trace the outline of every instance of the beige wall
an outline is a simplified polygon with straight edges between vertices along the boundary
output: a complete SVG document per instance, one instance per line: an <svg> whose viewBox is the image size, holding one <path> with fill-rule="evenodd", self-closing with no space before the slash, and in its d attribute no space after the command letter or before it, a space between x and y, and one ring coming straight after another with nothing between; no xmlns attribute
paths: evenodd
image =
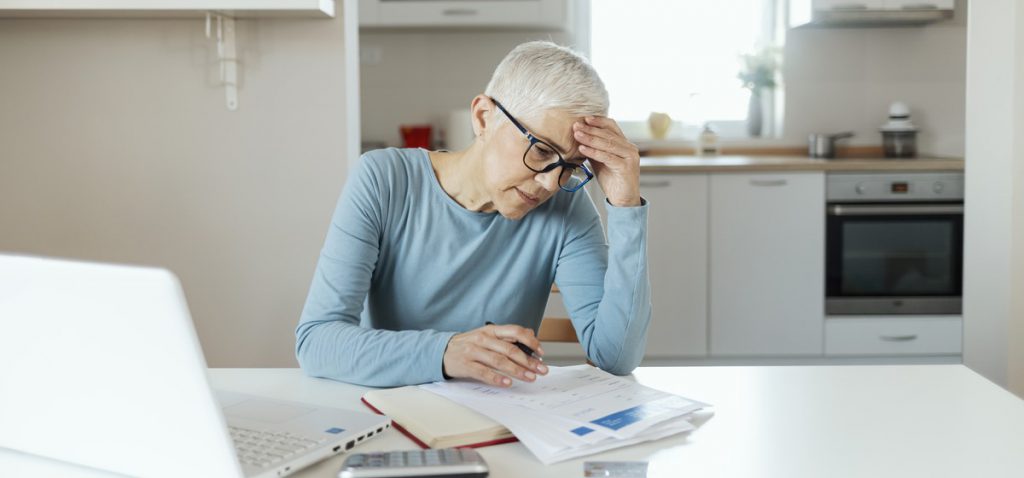
<svg viewBox="0 0 1024 478"><path fill-rule="evenodd" d="M1024 48L1024 8L1015 0L993 0L984 2L971 2L968 35L966 177L964 319L965 323L964 360L966 365L1024 397L1024 283L1024 166L1024 62L1019 54Z"/></svg>
<svg viewBox="0 0 1024 478"><path fill-rule="evenodd" d="M217 86L216 46L204 36L203 19L0 19L0 250L97 260L158 265L172 269L182 280L210 366L293 366L294 330L331 213L347 170L345 63L343 18L238 20L238 50L242 64L239 111L226 111L223 88Z"/></svg>
<svg viewBox="0 0 1024 478"><path fill-rule="evenodd" d="M925 27L893 28L801 28L788 31L785 62L786 116L783 137L764 141L769 144L804 145L808 133L852 130L856 133L850 144L875 145L882 143L878 128L887 120L888 104L897 99L911 104L914 122L920 127L919 150L932 154L962 156L964 152L964 92L966 52L966 2L959 1L955 19ZM411 30L361 30L361 47L380 53L380 63L361 65L363 140L382 140L393 146L401 145L398 124L424 122L442 126L445 113L454 108L467 107L472 96L482 91L499 60L517 44L538 38L574 46L575 36L570 32Z"/></svg>
<svg viewBox="0 0 1024 478"><path fill-rule="evenodd" d="M560 44L573 45L571 37L565 33L513 31L461 30L364 30L360 31L360 47L380 53L380 63L361 63L362 139L369 141L383 141L392 146L401 146L399 125L429 123L435 125L435 131L444 124L447 113L453 109L468 108L473 97L483 91L494 69L503 57L518 44L534 40L550 40Z"/></svg>

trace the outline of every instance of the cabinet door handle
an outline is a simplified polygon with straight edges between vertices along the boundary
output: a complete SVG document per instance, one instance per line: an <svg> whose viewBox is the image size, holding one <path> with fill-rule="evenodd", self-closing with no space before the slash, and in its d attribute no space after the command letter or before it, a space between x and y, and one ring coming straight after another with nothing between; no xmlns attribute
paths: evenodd
<svg viewBox="0 0 1024 478"><path fill-rule="evenodd" d="M938 9L938 6L934 4L924 3L918 3L916 4L907 4L902 6L902 10L934 10Z"/></svg>
<svg viewBox="0 0 1024 478"><path fill-rule="evenodd" d="M905 342L912 341L917 339L917 334L909 334L907 335L880 335L879 338L884 341L891 342Z"/></svg>
<svg viewBox="0 0 1024 478"><path fill-rule="evenodd" d="M767 187L771 187L784 186L789 182L785 179L753 179L749 181L752 186Z"/></svg>
<svg viewBox="0 0 1024 478"><path fill-rule="evenodd" d="M452 8L448 9L444 9L442 12L443 15L448 16L473 16L479 14L478 10L474 9L462 8Z"/></svg>
<svg viewBox="0 0 1024 478"><path fill-rule="evenodd" d="M639 186L643 188L663 188L668 187L672 184L667 180L662 180L660 181L640 181Z"/></svg>
<svg viewBox="0 0 1024 478"><path fill-rule="evenodd" d="M866 10L868 5L861 3L845 3L843 4L837 4L832 6L831 10Z"/></svg>

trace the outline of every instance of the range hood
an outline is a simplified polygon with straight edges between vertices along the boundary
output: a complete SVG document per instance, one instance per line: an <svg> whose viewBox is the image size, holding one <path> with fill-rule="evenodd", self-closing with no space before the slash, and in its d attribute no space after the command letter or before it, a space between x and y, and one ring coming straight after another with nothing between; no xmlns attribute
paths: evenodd
<svg viewBox="0 0 1024 478"><path fill-rule="evenodd" d="M872 27L917 26L952 19L954 11L950 2L949 8L944 8L947 2L923 1L919 3L901 2L854 2L846 3L791 0L789 7L790 27Z"/></svg>

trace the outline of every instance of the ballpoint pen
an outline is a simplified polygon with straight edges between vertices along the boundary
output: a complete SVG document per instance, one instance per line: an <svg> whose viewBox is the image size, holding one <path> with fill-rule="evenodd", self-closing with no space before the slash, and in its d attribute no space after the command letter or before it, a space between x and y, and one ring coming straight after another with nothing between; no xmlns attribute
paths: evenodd
<svg viewBox="0 0 1024 478"><path fill-rule="evenodd" d="M513 343L528 356L532 357L543 362L543 358L536 354L534 350L528 346L517 341ZM490 321L486 321L484 325L498 325Z"/></svg>

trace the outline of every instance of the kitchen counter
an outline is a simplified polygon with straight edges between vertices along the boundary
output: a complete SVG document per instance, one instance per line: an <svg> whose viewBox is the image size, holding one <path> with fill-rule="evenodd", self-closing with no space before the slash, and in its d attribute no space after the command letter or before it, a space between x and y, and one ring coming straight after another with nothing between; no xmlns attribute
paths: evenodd
<svg viewBox="0 0 1024 478"><path fill-rule="evenodd" d="M862 172L885 171L964 171L964 160L959 158L933 158L925 157L909 159L859 158L824 159L799 156L724 155L720 156L683 156L655 156L641 157L641 173L683 173L759 171L858 171Z"/></svg>

